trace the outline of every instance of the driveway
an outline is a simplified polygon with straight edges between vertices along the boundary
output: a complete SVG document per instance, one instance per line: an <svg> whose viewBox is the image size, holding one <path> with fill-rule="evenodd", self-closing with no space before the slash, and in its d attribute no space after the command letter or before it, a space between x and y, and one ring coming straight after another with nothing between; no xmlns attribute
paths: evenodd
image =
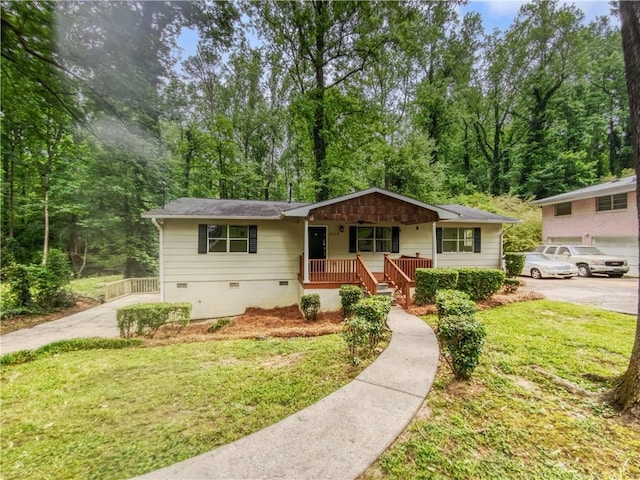
<svg viewBox="0 0 640 480"><path fill-rule="evenodd" d="M61 319L37 325L31 328L23 329L0 336L0 353L4 354L27 349L31 350L56 341L77 338L102 337L110 338L119 336L119 331L116 320L116 310L124 306L139 303L155 302L159 301L159 294L139 294L123 297L115 300Z"/></svg>
<svg viewBox="0 0 640 480"><path fill-rule="evenodd" d="M542 293L548 299L580 304L585 304L608 310L636 315L638 306L638 278L619 278L597 277L576 277L569 280L548 278L536 280L529 277L518 277L526 283L526 289Z"/></svg>

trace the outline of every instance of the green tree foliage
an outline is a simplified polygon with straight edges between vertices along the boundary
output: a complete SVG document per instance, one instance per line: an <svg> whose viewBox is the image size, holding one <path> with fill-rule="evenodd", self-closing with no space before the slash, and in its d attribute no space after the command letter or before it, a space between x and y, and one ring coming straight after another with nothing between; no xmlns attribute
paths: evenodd
<svg viewBox="0 0 640 480"><path fill-rule="evenodd" d="M484 32L478 14L459 15L459 2L134 2L2 2L2 91L2 213L1 223L3 264L35 262L53 248L66 252L76 276L114 270L130 276L154 273L157 260L157 232L139 214L179 196L310 201L377 186L431 203L460 203L524 220L504 231L506 251L531 250L541 239L539 208L528 208L526 200L563 192L621 175L632 165L631 130L619 28L614 20L602 17L586 25L579 7L538 0L524 3L513 23L504 31ZM180 62L176 41L185 27L198 33L196 54Z"/></svg>

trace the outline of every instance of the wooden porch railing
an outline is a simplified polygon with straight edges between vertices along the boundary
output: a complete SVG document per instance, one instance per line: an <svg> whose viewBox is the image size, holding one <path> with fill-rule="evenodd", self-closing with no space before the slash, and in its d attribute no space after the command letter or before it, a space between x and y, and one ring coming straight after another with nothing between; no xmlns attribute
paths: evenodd
<svg viewBox="0 0 640 480"><path fill-rule="evenodd" d="M384 259L384 278L393 284L401 293L404 297L406 306L410 305L411 301L411 287L415 285L411 278L394 262L398 261L390 259L388 255L385 254Z"/></svg>
<svg viewBox="0 0 640 480"><path fill-rule="evenodd" d="M366 291L371 295L377 295L377 290L378 282L375 277L370 271L366 265L362 260L361 256L357 254L356 261L356 272Z"/></svg>
<svg viewBox="0 0 640 480"><path fill-rule="evenodd" d="M356 259L309 259L309 281L312 283L358 283L358 277L356 271ZM304 258L301 256L300 267L300 277L304 278Z"/></svg>
<svg viewBox="0 0 640 480"><path fill-rule="evenodd" d="M415 272L417 268L432 268L432 259L428 258L414 257L401 257L397 259L389 259L397 266L409 277L411 281L415 281ZM386 255L385 258L386 261Z"/></svg>
<svg viewBox="0 0 640 480"><path fill-rule="evenodd" d="M105 296L104 302L108 302L117 298L131 294L142 293L157 293L159 290L158 277L149 277L145 278L129 278L104 284Z"/></svg>

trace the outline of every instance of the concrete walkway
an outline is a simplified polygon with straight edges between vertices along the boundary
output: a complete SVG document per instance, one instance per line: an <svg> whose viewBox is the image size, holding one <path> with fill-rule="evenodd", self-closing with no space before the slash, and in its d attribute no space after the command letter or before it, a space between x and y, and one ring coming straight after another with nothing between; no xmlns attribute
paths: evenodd
<svg viewBox="0 0 640 480"><path fill-rule="evenodd" d="M437 340L432 330L420 319L394 306L389 316L389 325L393 333L391 342L379 358L353 381L315 404L265 429L209 452L160 470L138 477L142 479L275 479L315 480L320 479L354 479L366 470L406 427L418 410L429 390L436 372L439 355Z"/></svg>
<svg viewBox="0 0 640 480"><path fill-rule="evenodd" d="M138 294L124 297L72 315L61 319L41 324L31 328L20 330L0 336L0 354L4 354L27 349L31 350L53 342L75 338L102 337L110 338L120 336L116 321L116 310L124 306L139 303L155 302L159 301L159 294Z"/></svg>

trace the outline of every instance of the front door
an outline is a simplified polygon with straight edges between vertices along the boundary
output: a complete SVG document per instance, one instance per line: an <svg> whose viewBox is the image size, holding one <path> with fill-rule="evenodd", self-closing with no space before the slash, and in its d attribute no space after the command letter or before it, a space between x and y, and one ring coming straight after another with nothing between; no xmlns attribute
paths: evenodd
<svg viewBox="0 0 640 480"><path fill-rule="evenodd" d="M327 226L309 226L308 231L309 235L308 242L309 259L315 260L320 259L326 259L327 241Z"/></svg>

